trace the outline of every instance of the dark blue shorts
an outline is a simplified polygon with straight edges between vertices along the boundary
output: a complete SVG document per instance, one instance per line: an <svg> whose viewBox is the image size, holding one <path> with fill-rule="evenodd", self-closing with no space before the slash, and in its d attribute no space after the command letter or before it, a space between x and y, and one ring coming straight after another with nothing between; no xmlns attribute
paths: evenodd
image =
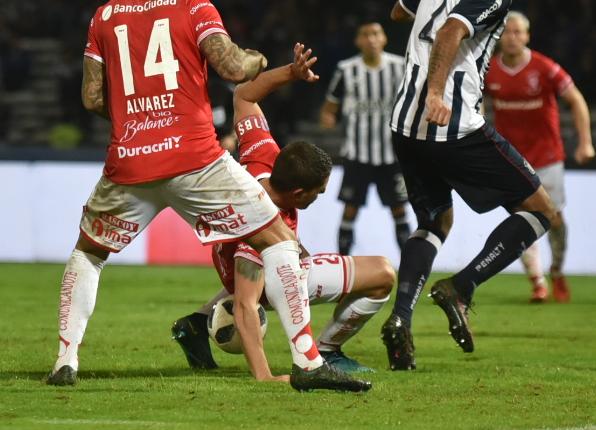
<svg viewBox="0 0 596 430"><path fill-rule="evenodd" d="M514 208L535 192L540 187L540 180L530 165L509 142L502 137L491 126L486 125L462 139L444 142L431 142L408 138L393 132L393 145L402 169L410 201L419 221L433 221L436 216L452 206L451 190L455 190L466 203L476 212L483 213L501 206L509 210Z"/></svg>
<svg viewBox="0 0 596 430"><path fill-rule="evenodd" d="M360 207L365 205L369 187L370 184L375 184L377 189L378 194L383 205L392 208L400 206L406 203L408 198L403 176L398 163L376 166L360 163L355 161L345 160L343 164L344 171L342 183L338 199L353 206Z"/></svg>

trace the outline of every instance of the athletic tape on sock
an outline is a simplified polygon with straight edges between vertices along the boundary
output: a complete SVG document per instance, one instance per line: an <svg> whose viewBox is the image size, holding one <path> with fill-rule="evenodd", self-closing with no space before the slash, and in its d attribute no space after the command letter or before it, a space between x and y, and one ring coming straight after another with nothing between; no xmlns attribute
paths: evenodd
<svg viewBox="0 0 596 430"><path fill-rule="evenodd" d="M431 244L436 248L437 252L439 252L442 246L442 241L438 236L431 232L427 230L423 230L419 229L412 233L411 238L417 238L425 240Z"/></svg>
<svg viewBox="0 0 596 430"><path fill-rule="evenodd" d="M340 224L340 228L343 229L348 230L352 230L354 225L354 221L342 220Z"/></svg>
<svg viewBox="0 0 596 430"><path fill-rule="evenodd" d="M542 237L546 232L547 228L549 228L550 224L544 215L538 212L528 212L524 211L514 213L524 218L530 225L536 234L537 238Z"/></svg>

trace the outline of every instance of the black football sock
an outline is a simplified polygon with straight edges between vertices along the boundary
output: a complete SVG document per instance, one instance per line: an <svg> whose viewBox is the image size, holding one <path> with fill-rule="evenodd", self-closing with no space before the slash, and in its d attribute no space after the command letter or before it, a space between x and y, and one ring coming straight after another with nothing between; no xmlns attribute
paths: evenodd
<svg viewBox="0 0 596 430"><path fill-rule="evenodd" d="M398 273L398 286L396 299L393 310L393 313L398 315L407 327L411 326L412 313L418 299L431 271L433 262L442 244L442 240L434 234L425 230L416 230L406 242L402 250L400 265Z"/></svg>
<svg viewBox="0 0 596 430"><path fill-rule="evenodd" d="M407 217L403 216L395 219L395 228L396 240L401 251L403 252L406 243L411 233L410 227L407 221Z"/></svg>
<svg viewBox="0 0 596 430"><path fill-rule="evenodd" d="M343 219L340 225L338 241L339 254L344 255L350 255L350 251L353 243L353 228L354 222L351 220L347 220Z"/></svg>
<svg viewBox="0 0 596 430"><path fill-rule="evenodd" d="M546 232L550 227L550 222L541 212L517 212L507 218L492 231L488 238L482 251L461 271L454 276L454 284L464 300L469 303L476 287L504 269L521 256L522 252Z"/></svg>

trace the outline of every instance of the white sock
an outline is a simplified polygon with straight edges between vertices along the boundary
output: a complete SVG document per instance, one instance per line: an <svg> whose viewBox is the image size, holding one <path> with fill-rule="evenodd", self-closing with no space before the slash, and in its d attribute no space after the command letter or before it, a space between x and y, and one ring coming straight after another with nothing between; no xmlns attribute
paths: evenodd
<svg viewBox="0 0 596 430"><path fill-rule="evenodd" d="M365 297L361 297L351 301L343 301L338 304L331 319L322 331L318 339L318 346L321 351L336 351L340 350L341 346L359 331L360 331L364 324L372 318L390 298L389 294L387 297L380 299L372 299Z"/></svg>
<svg viewBox="0 0 596 430"><path fill-rule="evenodd" d="M539 286L546 287L546 279L545 279L541 261L539 247L537 242L535 242L525 250L521 257L521 260L525 268L526 273L528 277L531 281L534 286Z"/></svg>
<svg viewBox="0 0 596 430"><path fill-rule="evenodd" d="M296 241L284 241L267 248L260 254L264 264L265 282L265 291L268 301L278 314L283 327L289 340L294 364L304 369L314 369L320 367L323 362L313 338L310 323L310 313L306 275L299 265L299 255L300 249Z"/></svg>
<svg viewBox="0 0 596 430"><path fill-rule="evenodd" d="M66 265L62 281L60 297L59 316L59 352L57 361L54 367L54 371L65 365L71 366L74 370L78 370L78 349L83 337L87 323L94 309L100 273L106 262L93 255L75 249Z"/></svg>

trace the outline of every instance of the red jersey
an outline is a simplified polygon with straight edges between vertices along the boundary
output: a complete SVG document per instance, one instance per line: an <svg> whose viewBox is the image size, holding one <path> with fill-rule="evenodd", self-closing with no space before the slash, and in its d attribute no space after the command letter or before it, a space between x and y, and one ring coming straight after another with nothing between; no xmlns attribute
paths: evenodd
<svg viewBox="0 0 596 430"><path fill-rule="evenodd" d="M528 49L526 53L527 59L523 64L514 69L507 67L502 61L501 56L497 56L492 59L489 71L486 77L486 91L492 97L496 130L512 143L534 168L540 168L564 160L565 156L560 129L557 97L573 84L571 77L555 62L542 54Z"/></svg>
<svg viewBox="0 0 596 430"><path fill-rule="evenodd" d="M207 91L207 63L197 46L209 35L226 32L218 11L208 0L111 0L96 11L89 27L88 40L84 54L105 64L107 84L107 101L112 127L111 141L107 150L104 175L114 182L122 184L141 183L175 176L205 167L223 155L215 134L209 97Z"/></svg>
<svg viewBox="0 0 596 430"><path fill-rule="evenodd" d="M239 141L240 164L244 166L251 175L258 179L270 178L274 163L280 151L278 145L270 134L268 124L263 116L250 116L236 123L236 131ZM263 264L259 253L247 244L243 242L229 242L214 245L212 249L212 259L223 285L230 294L234 294L234 258L243 257L262 266ZM298 224L298 218L297 208L286 210L280 210L280 215L285 223L296 233Z"/></svg>

